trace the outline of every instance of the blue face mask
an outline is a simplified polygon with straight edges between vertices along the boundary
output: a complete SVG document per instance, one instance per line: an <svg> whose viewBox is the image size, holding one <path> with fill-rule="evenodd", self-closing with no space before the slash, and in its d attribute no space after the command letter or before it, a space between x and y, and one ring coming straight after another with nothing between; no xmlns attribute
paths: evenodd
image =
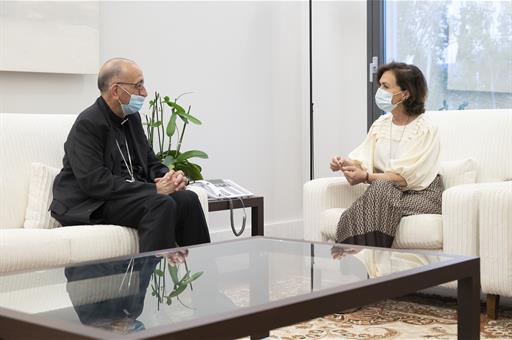
<svg viewBox="0 0 512 340"><path fill-rule="evenodd" d="M131 94L126 90L120 86L119 87L127 93L130 94L130 100L128 104L124 104L119 101L122 110L125 115L130 115L139 112L139 111L142 107L144 103L145 97L144 97L140 95Z"/></svg>
<svg viewBox="0 0 512 340"><path fill-rule="evenodd" d="M391 93L379 88L376 93L375 96L375 102L378 108L385 112L390 112L399 105L402 101L399 102L395 104L392 103L392 99L394 95L401 93L403 91L400 91L394 94Z"/></svg>

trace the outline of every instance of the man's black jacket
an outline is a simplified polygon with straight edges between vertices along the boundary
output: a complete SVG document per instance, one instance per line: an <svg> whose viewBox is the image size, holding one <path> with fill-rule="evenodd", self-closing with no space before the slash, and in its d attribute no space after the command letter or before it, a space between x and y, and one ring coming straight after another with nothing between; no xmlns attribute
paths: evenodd
<svg viewBox="0 0 512 340"><path fill-rule="evenodd" d="M156 193L155 178L163 176L169 169L161 164L156 157L145 136L139 114L127 115L129 132L133 139L134 152L144 172L144 176L149 182L136 181L132 183L126 181L121 175L121 155L116 151L115 136L115 130L109 115L114 114L100 96L93 105L83 111L77 118L64 145L65 153L63 160L63 168L54 180L53 191L53 200L50 207L53 216L64 225L77 224L91 224L90 215L106 201L118 199L134 195L143 195Z"/></svg>

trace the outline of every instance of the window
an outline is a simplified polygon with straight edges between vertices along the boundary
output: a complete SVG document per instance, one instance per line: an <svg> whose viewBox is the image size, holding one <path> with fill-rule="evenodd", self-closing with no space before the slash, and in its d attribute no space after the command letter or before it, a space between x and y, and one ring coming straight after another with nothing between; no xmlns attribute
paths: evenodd
<svg viewBox="0 0 512 340"><path fill-rule="evenodd" d="M380 15L374 15L368 24L376 26L381 30L380 54L385 62L398 61L415 64L422 70L429 86L429 95L426 105L427 110L455 110L489 108L512 108L512 1L459 1L455 0L433 1L410 1L378 0Z"/></svg>

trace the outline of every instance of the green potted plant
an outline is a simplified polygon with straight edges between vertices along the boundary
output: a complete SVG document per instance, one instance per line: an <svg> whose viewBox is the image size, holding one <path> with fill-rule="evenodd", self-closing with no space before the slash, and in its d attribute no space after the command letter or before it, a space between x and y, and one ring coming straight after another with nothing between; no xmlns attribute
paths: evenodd
<svg viewBox="0 0 512 340"><path fill-rule="evenodd" d="M154 148L157 158L171 170L182 170L190 180L199 180L203 179L201 172L202 168L197 164L190 161L193 158L208 158L207 154L200 150L192 150L182 151L183 140L186 129L189 124L200 125L202 124L200 120L190 114L191 106L186 110L176 102L186 93L182 94L173 101L167 96L162 97L158 92L155 92L154 98L149 101L151 111L150 115L146 115L146 122L147 136L149 143ZM170 109L170 116L168 120L165 120L164 109ZM172 143L175 135L177 140L176 144ZM181 130L178 122L181 121Z"/></svg>

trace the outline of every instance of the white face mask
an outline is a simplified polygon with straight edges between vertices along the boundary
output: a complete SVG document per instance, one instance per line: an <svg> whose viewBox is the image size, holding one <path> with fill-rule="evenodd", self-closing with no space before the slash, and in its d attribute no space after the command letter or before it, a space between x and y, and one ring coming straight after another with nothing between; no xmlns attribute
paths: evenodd
<svg viewBox="0 0 512 340"><path fill-rule="evenodd" d="M386 91L379 87L375 95L375 102L378 108L379 107L382 111L386 112L390 112L400 104L403 100L395 104L392 103L392 99L394 95L401 93L402 91L395 93L394 94Z"/></svg>

